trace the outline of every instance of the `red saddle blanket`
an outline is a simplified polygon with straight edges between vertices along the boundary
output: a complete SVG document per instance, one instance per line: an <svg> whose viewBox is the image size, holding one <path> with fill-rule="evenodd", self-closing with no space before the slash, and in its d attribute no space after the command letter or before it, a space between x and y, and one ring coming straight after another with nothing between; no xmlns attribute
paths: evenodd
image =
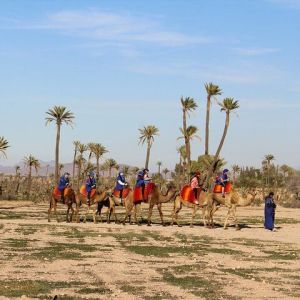
<svg viewBox="0 0 300 300"><path fill-rule="evenodd" d="M57 188L59 187L55 187L53 191L53 196L54 194L55 198L60 198L61 196L61 191ZM70 189L71 188L65 188L64 192L64 196L66 196Z"/></svg>
<svg viewBox="0 0 300 300"><path fill-rule="evenodd" d="M226 183L225 186L224 191L225 193L229 193L230 192L232 188L232 184L230 183ZM219 185L216 184L213 191L215 193L221 193L222 191L222 187L223 186Z"/></svg>
<svg viewBox="0 0 300 300"><path fill-rule="evenodd" d="M182 199L185 201L189 202L193 204L195 204L198 199L196 199L195 196L193 189L189 186L191 185L185 185L182 189L180 194ZM197 194L198 198L201 192L201 188L198 188Z"/></svg>
<svg viewBox="0 0 300 300"><path fill-rule="evenodd" d="M88 192L86 190L86 186L84 185L82 185L80 189L80 194L81 194L86 197L88 196ZM91 194L91 196L89 197L93 198L96 192L96 189L92 189Z"/></svg>
<svg viewBox="0 0 300 300"><path fill-rule="evenodd" d="M148 200L149 195L151 194L155 186L155 184L154 183L150 183L145 186L144 195L144 197L143 198L142 191L142 187L135 187L134 192L134 202L147 202Z"/></svg>
<svg viewBox="0 0 300 300"><path fill-rule="evenodd" d="M123 199L126 198L131 190L130 188L126 188L124 189L123 190L122 197ZM121 198L120 195L121 191L117 190L114 190L113 192L113 196L117 198Z"/></svg>

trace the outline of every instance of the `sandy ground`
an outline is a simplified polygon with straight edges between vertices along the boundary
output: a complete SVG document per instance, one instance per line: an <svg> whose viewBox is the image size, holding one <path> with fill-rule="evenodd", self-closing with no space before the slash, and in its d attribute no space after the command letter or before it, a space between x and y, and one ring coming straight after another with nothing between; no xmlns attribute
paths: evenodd
<svg viewBox="0 0 300 300"><path fill-rule="evenodd" d="M184 208L179 216L183 226L160 226L158 212L154 212L153 227L103 223L94 224L90 221L86 223L65 223L65 208L62 204L59 210L61 222L57 223L54 217L51 223L47 222L47 205L22 201L14 202L1 200L0 208L0 299L53 299L55 295L62 299L148 299L300 299L300 293L300 209L289 209L278 207L276 213L276 232L266 231L263 227L263 207L238 208L238 217L242 229L238 231L231 226L225 231L221 226L227 209L222 208L217 212L215 222L220 225L213 229L203 228L199 212L194 228L189 228L191 210ZM162 206L167 223L171 221L172 202ZM117 209L119 219L123 218L124 208ZM143 204L142 212L145 219L147 215L147 205Z"/></svg>

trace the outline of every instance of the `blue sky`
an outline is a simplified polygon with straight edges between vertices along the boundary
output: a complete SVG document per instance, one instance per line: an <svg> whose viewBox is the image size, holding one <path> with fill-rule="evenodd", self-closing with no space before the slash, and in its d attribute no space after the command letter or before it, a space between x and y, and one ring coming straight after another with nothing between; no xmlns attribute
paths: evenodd
<svg viewBox="0 0 300 300"><path fill-rule="evenodd" d="M64 105L74 112L76 125L73 129L64 127L62 131L61 158L62 162L71 162L73 153L72 140L100 142L111 151L105 156L114 158L120 163L143 166L146 148L138 145L138 129L145 125L154 124L160 129L160 136L155 139L151 159L151 167L156 169L155 164L160 159L165 167L172 168L178 160L176 149L182 142L177 140L182 121L179 100L182 95L194 97L200 107L191 117L189 123L198 127L201 140L194 140L192 147L193 159L204 152L204 114L206 97L203 83L212 81L222 87L223 95L218 98L233 97L241 102L237 115L233 115L227 139L222 152L229 166L233 164L259 166L264 154L273 153L278 164L286 163L294 167L299 167L300 139L296 137L300 129L299 115L300 109L300 78L299 74L300 58L299 30L300 26L300 0L225 0L200 1L170 0L150 1L136 0L90 1L2 0L0 4L0 100L2 111L0 122L0 136L5 136L11 144L7 160L1 158L0 164L11 165L19 162L25 155L32 154L45 162L54 159L55 129L53 125L45 127L45 112L55 105ZM224 116L214 101L211 120L211 150L215 152L223 130Z"/></svg>

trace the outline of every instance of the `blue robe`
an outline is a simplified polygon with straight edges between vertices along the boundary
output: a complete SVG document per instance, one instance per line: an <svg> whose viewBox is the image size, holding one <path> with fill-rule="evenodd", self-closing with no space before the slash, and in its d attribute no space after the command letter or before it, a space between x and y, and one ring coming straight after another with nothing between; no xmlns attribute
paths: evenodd
<svg viewBox="0 0 300 300"><path fill-rule="evenodd" d="M59 180L58 188L60 191L60 192L67 187L69 183L69 179L64 176L63 176L61 177L60 178L60 182Z"/></svg>
<svg viewBox="0 0 300 300"><path fill-rule="evenodd" d="M89 177L86 182L86 190L88 193L92 191L91 190L96 188L96 179L92 177Z"/></svg>
<svg viewBox="0 0 300 300"><path fill-rule="evenodd" d="M265 219L264 225L265 229L272 230L274 229L275 213L276 205L274 201L271 197L267 197L265 200L265 207L264 211Z"/></svg>
<svg viewBox="0 0 300 300"><path fill-rule="evenodd" d="M118 190L119 191L124 189L125 185L121 185L118 181L121 181L123 183L127 182L125 180L125 176L123 176L119 175L116 180L116 185L115 190Z"/></svg>

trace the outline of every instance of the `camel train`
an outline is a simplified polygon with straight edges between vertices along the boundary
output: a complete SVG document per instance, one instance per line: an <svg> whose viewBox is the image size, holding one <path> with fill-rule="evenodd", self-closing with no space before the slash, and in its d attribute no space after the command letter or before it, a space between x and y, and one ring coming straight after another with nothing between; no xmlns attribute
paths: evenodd
<svg viewBox="0 0 300 300"><path fill-rule="evenodd" d="M227 229L228 220L232 216L236 229L239 229L236 213L237 206L248 206L252 204L256 196L255 190L250 190L243 193L237 191L229 184L226 185L224 197L220 191L220 187L216 186L212 192L208 192L198 188L197 199L189 185L184 186L180 191L172 185L168 187L167 191L164 195L159 186L153 183L147 185L143 195L141 188L132 189L127 186L123 191L122 200L119 192L105 187L101 190L93 190L90 199L90 203L87 203L87 194L83 185L77 193L69 186L64 192L64 203L67 207L66 218L67 222L72 222L74 214L76 222L80 222L80 208L84 209L83 222L86 222L87 217L92 209L93 222L97 224L99 216L102 223L102 209L106 206L107 222L110 223L112 214L116 223L119 222L116 213L116 207L125 207L125 216L122 222L125 226L127 220L132 224L131 214L134 210L134 220L136 224L141 225L141 204L144 203L148 204L148 214L147 225L151 226L152 222L151 220L154 207L157 206L162 226L166 225L163 218L162 203L174 202L171 225L175 224L180 227L181 225L178 219L179 213L183 206L192 209L192 214L190 226L193 227L195 216L198 210L202 210L202 217L204 226L214 227L213 217L217 210L222 206L227 207L227 214L222 228ZM55 188L51 196L50 205L48 212L48 221L50 222L52 209L58 222L57 211L57 204L62 203L60 192ZM74 203L75 209L73 207Z"/></svg>

